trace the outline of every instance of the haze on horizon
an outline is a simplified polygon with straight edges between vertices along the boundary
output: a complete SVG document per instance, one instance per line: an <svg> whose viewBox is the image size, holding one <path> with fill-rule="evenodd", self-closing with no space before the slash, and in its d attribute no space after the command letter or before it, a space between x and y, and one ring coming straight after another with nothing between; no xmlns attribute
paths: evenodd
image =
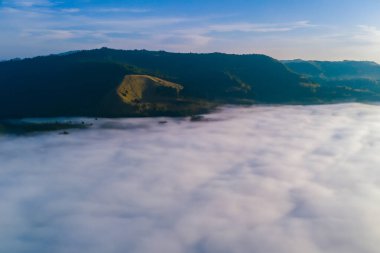
<svg viewBox="0 0 380 253"><path fill-rule="evenodd" d="M0 60L58 53L73 50L106 47L125 49L137 49L160 50L179 52L196 52L259 53L268 55L278 59L294 59L298 58L324 60L368 60L380 62L380 21L377 13L380 8L380 1L372 0L356 1L352 0L344 1L312 0L308 1L282 0L232 1L218 0L180 2L172 0L155 1L89 0L70 1L62 0L1 0L0 5Z"/></svg>

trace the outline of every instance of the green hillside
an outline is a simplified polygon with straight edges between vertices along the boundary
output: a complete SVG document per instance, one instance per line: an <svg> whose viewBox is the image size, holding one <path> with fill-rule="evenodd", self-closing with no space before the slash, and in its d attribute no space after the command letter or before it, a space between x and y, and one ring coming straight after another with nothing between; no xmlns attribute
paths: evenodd
<svg viewBox="0 0 380 253"><path fill-rule="evenodd" d="M336 62L322 61L311 61L295 60L293 61L282 61L288 68L290 70L314 82L319 84L319 90L320 96L326 99L337 100L341 100L343 99L355 101L380 101L380 67L377 63L364 61L340 61Z"/></svg>
<svg viewBox="0 0 380 253"><path fill-rule="evenodd" d="M380 76L377 65L369 62L365 68L362 63L345 62L341 65L317 62L293 61L281 62L264 55L236 55L217 53L204 54L182 53L170 53L162 51L130 50L118 50L102 48L93 50L79 51L63 54L0 62L0 118L67 116L97 116L112 117L166 115L189 115L208 111L221 104L249 104L256 103L289 104L321 103L341 101L371 101L378 100L377 80Z"/></svg>
<svg viewBox="0 0 380 253"><path fill-rule="evenodd" d="M192 98L185 98L180 94L184 87L179 84L174 83L155 77L147 75L126 75L120 85L111 91L101 102L99 114L115 117L134 116L157 116L161 115L176 116L190 115L200 113L206 112L215 107L218 103Z"/></svg>
<svg viewBox="0 0 380 253"><path fill-rule="evenodd" d="M338 61L334 62L326 61L311 61L295 60L293 61L282 61L286 66L295 72L310 77L316 78L316 77L328 79L365 79L380 80L380 65L374 62L362 61Z"/></svg>
<svg viewBox="0 0 380 253"><path fill-rule="evenodd" d="M298 75L291 72L279 61L263 55L231 55L218 53L206 54L189 54L171 53L160 51L132 50L127 51L104 48L100 49L74 52L69 54L53 55L20 60L0 62L0 118L15 117L78 116L125 116L148 115L182 115L206 111L222 103L250 103L254 102L277 103L294 102L306 100L310 100L313 94L312 89L303 85L306 81ZM142 105L120 103L116 94L126 75L151 76L143 82L138 81L136 85L141 85L148 80L153 83L180 84L176 89L177 97L173 100L163 103L153 102ZM165 93L164 85L160 85L158 90L149 96L149 100L154 100L155 96L162 97L159 93ZM153 90L144 88L145 92Z"/></svg>

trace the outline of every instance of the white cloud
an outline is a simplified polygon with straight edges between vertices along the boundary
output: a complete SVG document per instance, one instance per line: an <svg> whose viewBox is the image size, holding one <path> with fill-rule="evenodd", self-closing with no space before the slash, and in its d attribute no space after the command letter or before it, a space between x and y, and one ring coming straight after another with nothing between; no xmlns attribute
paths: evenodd
<svg viewBox="0 0 380 253"><path fill-rule="evenodd" d="M356 39L360 41L365 42L372 44L376 44L376 47L380 42L380 29L374 26L362 25L358 25L359 31L354 37Z"/></svg>
<svg viewBox="0 0 380 253"><path fill-rule="evenodd" d="M186 16L186 12L177 16L144 8L111 7L107 8L62 8L58 1L36 0L20 0L15 2L6 0L0 9L0 28L2 35L0 42L0 51L1 59L42 55L80 49L91 49L104 46L125 49L136 49L163 50L181 52L213 52L218 51L228 53L261 53L280 59L291 59L296 58L326 60L343 60L347 59L380 61L380 49L378 45L380 41L379 29L372 25L348 26L320 25L307 20L302 20L291 22L265 23L254 22L255 19L240 18L236 16L219 16L210 14L205 16Z"/></svg>
<svg viewBox="0 0 380 253"><path fill-rule="evenodd" d="M94 122L95 126L91 130L71 131L70 136L53 133L18 137L0 136L0 252L56 252L61 253L100 252L175 252L338 253L377 253L379 246L380 178L378 171L380 144L380 106L346 104L341 105L227 108L220 112L207 116L218 121L192 123L181 119L168 119L165 125L158 124L159 119L102 119Z"/></svg>
<svg viewBox="0 0 380 253"><path fill-rule="evenodd" d="M146 13L151 11L150 9L140 8L98 8L96 9L92 9L91 11L98 12L102 12L119 13Z"/></svg>
<svg viewBox="0 0 380 253"><path fill-rule="evenodd" d="M47 0L9 0L11 1L7 0L3 2L10 5L11 5L23 7L27 7L42 6L51 6L55 4L51 1Z"/></svg>
<svg viewBox="0 0 380 253"><path fill-rule="evenodd" d="M315 25L311 25L309 21L299 21L297 22L292 23L274 24L266 24L244 23L240 23L222 24L212 25L209 27L210 31L225 32L231 32L235 31L244 32L260 32L264 33L269 32L285 32L294 30L298 29L316 27Z"/></svg>
<svg viewBox="0 0 380 253"><path fill-rule="evenodd" d="M81 11L79 8L65 8L61 10L62 12L67 13L77 13Z"/></svg>

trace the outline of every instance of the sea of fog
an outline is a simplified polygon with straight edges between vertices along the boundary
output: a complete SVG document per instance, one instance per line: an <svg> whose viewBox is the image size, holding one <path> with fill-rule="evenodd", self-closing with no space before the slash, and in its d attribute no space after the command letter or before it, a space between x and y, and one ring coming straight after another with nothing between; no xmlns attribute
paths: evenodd
<svg viewBox="0 0 380 253"><path fill-rule="evenodd" d="M380 248L380 105L340 104L317 106L259 106L239 108L226 108L207 116L205 121L192 122L187 118L101 119L85 119L95 124L90 129L69 130L70 135L61 135L56 132L0 136L0 252L25 253L29 252L48 253L150 253L154 252L171 253L229 253L233 252L280 253L378 253Z"/></svg>

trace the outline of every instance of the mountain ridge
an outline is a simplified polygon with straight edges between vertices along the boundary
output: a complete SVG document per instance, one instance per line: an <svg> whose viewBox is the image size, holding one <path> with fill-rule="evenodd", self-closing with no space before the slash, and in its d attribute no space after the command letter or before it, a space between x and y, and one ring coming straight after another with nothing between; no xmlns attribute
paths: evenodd
<svg viewBox="0 0 380 253"><path fill-rule="evenodd" d="M356 101L379 101L379 92L376 80L380 80L380 68L376 65L363 67L364 63L357 64L358 71L353 71L351 76L345 76L344 80L331 78L340 71L348 71L357 63L343 62L346 66L340 66L341 63L326 63L303 61L279 61L271 57L259 54L248 54L242 55L218 53L173 53L162 51L134 50L120 50L106 48L73 51L66 53L0 62L0 118L32 117L81 116L112 117L145 116L182 116L206 112L222 104L305 104ZM117 99L117 91L126 76L135 76L135 86L154 93L148 99L154 101L147 103L120 103ZM167 91L159 82L177 84L182 87L176 98L159 101ZM374 79L371 85L368 80L360 82L365 76L360 74L361 69L367 69ZM159 80L156 84L146 86L148 79L153 82ZM152 88L157 86L162 91L155 93Z"/></svg>

